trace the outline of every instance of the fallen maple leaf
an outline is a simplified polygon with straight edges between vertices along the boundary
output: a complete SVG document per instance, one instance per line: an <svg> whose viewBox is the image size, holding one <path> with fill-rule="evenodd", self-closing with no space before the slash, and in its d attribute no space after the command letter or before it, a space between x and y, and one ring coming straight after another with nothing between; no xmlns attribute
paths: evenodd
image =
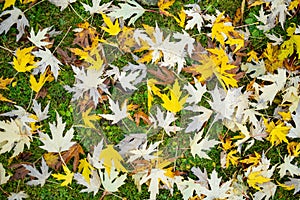
<svg viewBox="0 0 300 200"><path fill-rule="evenodd" d="M110 171L112 167L120 171L127 172L127 171L123 165L121 163L123 160L122 156L114 149L113 145L107 145L107 147L101 151L99 156L103 161L104 166L108 174L110 174Z"/></svg>
<svg viewBox="0 0 300 200"><path fill-rule="evenodd" d="M63 165L63 169L65 173L65 175L59 173L57 174L52 174L52 176L58 180L64 180L61 184L61 186L68 186L66 185L71 184L74 174L74 173L69 170L67 166Z"/></svg>
<svg viewBox="0 0 300 200"><path fill-rule="evenodd" d="M116 19L114 25L113 23L110 19L110 18L105 15L106 14L101 13L103 19L105 24L106 24L107 27L105 27L101 26L101 27L105 32L110 33L108 34L113 36L117 35L121 30L121 29L119 25L118 19Z"/></svg>

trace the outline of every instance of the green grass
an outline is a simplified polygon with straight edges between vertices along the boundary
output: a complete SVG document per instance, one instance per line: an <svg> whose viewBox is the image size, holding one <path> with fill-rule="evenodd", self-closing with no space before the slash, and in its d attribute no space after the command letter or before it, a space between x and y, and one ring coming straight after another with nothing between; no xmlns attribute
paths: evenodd
<svg viewBox="0 0 300 200"><path fill-rule="evenodd" d="M53 49L59 44L62 49L77 47L72 44L75 34L71 31L67 33L64 39L64 35L69 28L74 29L78 23L84 22L69 7L62 12L58 8L46 1L40 4L31 8L26 12L26 16L30 22L30 26L35 32L41 28L54 26L56 30L62 31L62 34L56 37ZM32 187L25 184L29 179L28 176L23 180L13 181L1 186L0 195L0 199L6 195L4 192L9 192L25 191L33 200L46 199L55 199L59 200L64 199L99 199L103 193L101 191L95 196L91 193L80 193L79 191L84 188L73 181L70 187L61 187L54 178L50 178L44 187ZM50 117L45 122L54 122L56 118L55 110L63 117L63 121L67 123L67 128L69 128L75 123L73 115L75 105L71 103L72 94L66 92L63 85L72 85L74 78L71 67L64 65L57 82L46 83L44 87L47 88L47 96L43 99L39 99L43 108L50 101ZM17 82L16 86L9 85L9 90L0 91L4 96L16 102L17 105L27 108L35 94L31 93L29 81L29 73L17 73L9 62L13 60L13 55L4 49L0 49L0 62L1 76L6 77L14 77ZM206 168L209 173L216 167L225 180L229 180L238 168L232 166L227 169L220 169L220 164L215 161L219 161L221 149L216 147L209 152L209 156L215 160L209 160L192 157L188 151L183 151L176 163L176 169L190 174L190 169L194 166L200 167L201 169ZM181 31L181 29L174 20L157 13L147 12L136 22L136 27L142 27L142 23L152 26L158 24L160 28L172 31ZM103 199L120 199L120 197L139 200L149 198L148 187L144 184L141 191L139 192L131 179L128 179L126 184L120 187L119 191L113 195L108 195ZM207 0L200 3L202 9L206 9L208 13L212 13L217 9L228 14L233 18L236 10L241 4L241 1L231 0L227 1L223 0L215 0L209 1ZM102 119L98 125L100 131L106 136L108 140L115 144L122 140L125 130L118 127L112 126L106 121ZM0 38L1 45L13 50L30 46L29 41L22 40L15 43L15 37L16 29L12 28L6 35L2 34ZM251 45L248 49L255 49L260 50L266 47L266 40L261 31L258 30L254 24L248 27L251 34ZM128 102L140 105L139 109L147 114L147 94L146 87L143 86L131 96ZM25 153L32 153L31 157L25 162L34 162L41 158L44 151L37 146L43 145L35 139L31 146L30 150L25 148ZM181 199L182 195L175 186L173 197L168 190L161 190L156 199ZM272 149L268 154L272 163L281 163L280 152L287 151L282 147ZM113 64L121 68L131 61L130 55L126 54L121 56L116 55L117 59L114 60ZM299 195L290 196L292 193L279 188L274 199L299 199ZM254 15L257 14L259 9L250 10L250 12L246 10L244 23L249 24L256 22ZM99 32L103 22L101 16L97 15L89 19ZM89 14L83 10L82 5L78 2L72 5L82 18L88 18ZM256 150L267 149L271 144L264 142L259 142L249 150L250 154ZM14 109L14 105L0 101L0 113L7 112ZM9 158L12 154L1 154L0 161L7 168ZM82 133L80 129L77 129L76 139L81 140L84 138L84 134L93 134L90 132ZM178 0L172 8L173 12L179 11L183 3ZM196 40L206 43L207 39L206 35L197 35ZM90 141L82 140L82 146L88 150L91 145ZM273 31L283 36L286 33L279 27ZM104 106L99 107L97 112L102 113L108 108L108 104ZM28 9L28 5L22 5L18 3L15 5L22 10ZM11 164L23 162L23 159L15 158ZM164 143L171 144L176 141L166 139ZM291 22L299 22L299 16L292 19ZM13 175L14 171L7 169L9 173ZM183 4L196 2L191 0ZM49 130L48 124L43 129ZM192 36L194 31L188 31ZM154 6L153 10L158 10ZM86 3L89 1L80 1ZM2 10L2 3L0 7Z"/></svg>

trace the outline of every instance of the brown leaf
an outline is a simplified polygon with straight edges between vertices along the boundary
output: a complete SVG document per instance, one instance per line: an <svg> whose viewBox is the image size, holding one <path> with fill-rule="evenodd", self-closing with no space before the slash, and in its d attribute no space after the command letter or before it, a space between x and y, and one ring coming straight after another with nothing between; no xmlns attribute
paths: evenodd
<svg viewBox="0 0 300 200"><path fill-rule="evenodd" d="M144 122L145 123L149 125L152 124L149 118L149 116L142 111L138 111L138 112L134 114L136 125L139 126L140 120L141 118Z"/></svg>
<svg viewBox="0 0 300 200"><path fill-rule="evenodd" d="M11 176L9 180L11 181L18 180L26 178L25 177L29 172L23 165L23 164L30 165L32 164L28 162L20 162L22 163L14 164L11 165L7 168L15 170L13 176Z"/></svg>
<svg viewBox="0 0 300 200"><path fill-rule="evenodd" d="M48 88L43 87L40 91L36 94L35 99L39 99L40 97L44 99L47 95L48 93Z"/></svg>
<svg viewBox="0 0 300 200"><path fill-rule="evenodd" d="M73 44L76 44L83 48L90 47L92 43L93 40L97 38L98 34L95 28L90 27L88 22L84 22L84 23L77 24L79 28L82 28L82 31L75 34L76 38L74 39Z"/></svg>
<svg viewBox="0 0 300 200"><path fill-rule="evenodd" d="M57 53L61 56L61 60L63 64L68 65L72 65L70 64L77 66L78 66L79 63L79 65L83 62L79 60L78 60L74 54L72 53L70 57L67 52L63 50L59 47L57 49Z"/></svg>
<svg viewBox="0 0 300 200"><path fill-rule="evenodd" d="M158 79L160 79L155 83L162 85L164 85L173 84L175 80L175 76L173 72L170 69L169 71L166 67L160 66L162 67L158 67L156 71L152 69L148 69L148 72L153 75Z"/></svg>
<svg viewBox="0 0 300 200"><path fill-rule="evenodd" d="M73 171L75 172L77 169L79 162L80 158L80 154L85 155L85 154L80 144L77 143L71 147L68 151L65 151L61 153L61 157L63 158L64 162L62 162L62 161L59 154L57 153L46 153L44 154L44 158L48 166L53 169L57 171L61 168L64 163L69 163L72 158L74 158L73 165Z"/></svg>

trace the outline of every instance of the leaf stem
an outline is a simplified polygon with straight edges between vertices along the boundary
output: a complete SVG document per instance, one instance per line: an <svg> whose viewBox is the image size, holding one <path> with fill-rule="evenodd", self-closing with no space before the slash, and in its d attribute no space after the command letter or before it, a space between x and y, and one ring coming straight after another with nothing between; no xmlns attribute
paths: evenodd
<svg viewBox="0 0 300 200"><path fill-rule="evenodd" d="M23 13L27 12L28 11L37 5L38 5L46 0L42 0L34 4L30 7L23 11Z"/></svg>
<svg viewBox="0 0 300 200"><path fill-rule="evenodd" d="M65 34L59 43L54 50L53 53L53 55L64 40L69 32L71 31L69 30L73 27L71 26L70 26Z"/></svg>
<svg viewBox="0 0 300 200"><path fill-rule="evenodd" d="M12 54L13 54L13 51L5 47L0 45L0 48L9 52Z"/></svg>

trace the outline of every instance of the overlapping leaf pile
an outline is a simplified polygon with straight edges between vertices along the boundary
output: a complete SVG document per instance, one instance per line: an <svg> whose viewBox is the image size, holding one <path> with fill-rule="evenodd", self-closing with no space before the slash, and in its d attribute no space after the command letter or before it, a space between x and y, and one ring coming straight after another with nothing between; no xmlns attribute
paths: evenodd
<svg viewBox="0 0 300 200"><path fill-rule="evenodd" d="M231 19L224 13L216 10L214 14L209 14L197 4L182 5L178 13L172 13L172 7L176 0L158 2L159 11L148 10L135 1L101 3L101 0L93 0L91 4L81 3L84 10L92 16L101 16L104 23L99 27L94 27L90 17L73 28L74 36L73 45L64 50L58 46L53 46L53 41L61 32L53 27L44 27L37 31L30 27L25 12L14 6L15 1L6 0L1 15L0 34L8 34L16 27L16 41L25 40L27 45L13 50L11 65L17 73L24 73L35 97L27 109L18 105L21 99L9 99L0 93L0 100L12 107L12 111L0 114L4 118L0 123L0 154L12 153L10 161L26 150L30 151L31 143L38 143L44 152L40 168L27 164L19 165L26 180L31 177L27 184L44 186L52 175L57 181L62 180L61 186L67 186L74 180L83 187L82 192L92 192L95 196L101 188L103 196L116 192L129 179L133 179L140 191L142 185L146 183L151 199L155 199L160 190L169 190L172 195L175 185L185 199L198 197L205 199L269 199L274 196L279 186L296 194L300 189L300 169L297 162L300 152L300 128L299 84L300 28L298 24L290 23L286 29L285 23L287 16L295 16L299 10L299 0L247 1L249 9L260 6L259 16L255 16L257 27L269 40L264 51L255 51L250 43L252 35L247 26L234 27ZM61 71L70 65L75 79L74 85L64 85L65 90L73 95L74 124L68 128L60 115L56 111L56 122L47 122L48 113L51 109L49 102L43 110L39 100L40 94L45 83L59 82ZM189 152L191 156L214 161L218 167L211 171L193 165L190 174L177 167L175 162L183 151ZM145 12L151 12L155 15L162 15L176 22L178 27L183 29L179 32L164 31L157 23L155 27L145 24L138 28L134 26L142 17ZM124 139L118 144L110 143L103 132L99 133L100 124L106 121L111 126L119 126L124 133ZM137 105L130 97L143 87L148 97L145 105ZM0 90L7 90L17 84L18 80L13 77L0 77ZM122 67L113 65L112 53L127 55L131 59ZM49 2L59 7L62 14L68 6L74 10L72 4L77 0L49 0ZM82 148L82 144L73 137L79 133L86 134L87 139L91 141L88 152ZM281 154L280 163L272 163L268 153L275 148L285 149ZM233 166L239 170L230 177L221 178L220 169ZM1 163L0 168L0 185L4 184L11 180ZM10 194L9 199L20 199L28 197L24 191ZM216 148L221 149L220 158L211 157L209 151ZM193 33L206 35L206 43L200 43ZM226 131L214 132L212 127L220 122ZM274 34L274 29L279 27L287 33L285 37ZM24 4L29 3L34 7L39 1L19 1ZM257 148L263 141L265 148ZM49 167L56 171L49 171Z"/></svg>

